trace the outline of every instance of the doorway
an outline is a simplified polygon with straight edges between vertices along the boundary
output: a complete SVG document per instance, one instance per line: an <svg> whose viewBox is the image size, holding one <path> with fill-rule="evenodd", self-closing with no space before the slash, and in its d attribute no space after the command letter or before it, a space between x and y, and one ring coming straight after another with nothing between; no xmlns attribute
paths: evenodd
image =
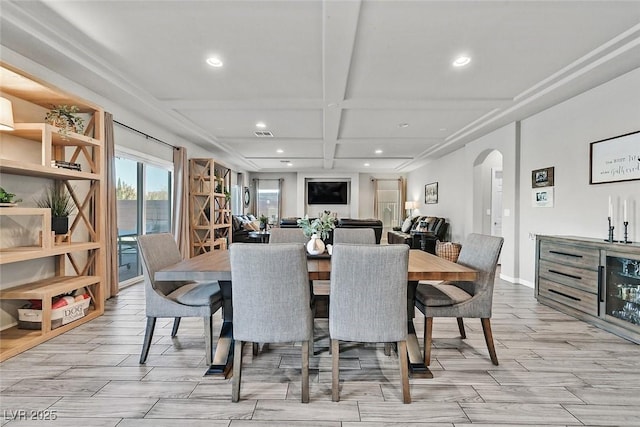
<svg viewBox="0 0 640 427"><path fill-rule="evenodd" d="M474 199L473 222L473 232L502 237L503 235L502 225L503 221L503 155L497 150L487 150L478 156L474 164Z"/></svg>

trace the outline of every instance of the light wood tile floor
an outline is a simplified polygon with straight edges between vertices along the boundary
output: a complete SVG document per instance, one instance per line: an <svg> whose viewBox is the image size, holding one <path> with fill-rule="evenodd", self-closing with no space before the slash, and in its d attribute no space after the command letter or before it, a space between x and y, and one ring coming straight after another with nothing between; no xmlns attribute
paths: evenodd
<svg viewBox="0 0 640 427"><path fill-rule="evenodd" d="M492 324L500 366L490 364L479 320L467 320L467 340L460 340L455 320L436 319L434 323L433 379L410 379L413 404L402 405L397 356L385 356L383 346L346 344L341 355L341 403L330 401L331 373L327 320L316 320L316 353L310 362L311 403L300 404L300 345L271 345L256 357L245 350L241 402L232 404L230 380L206 376L202 324L201 319L183 319L177 339L170 339L171 319L159 320L147 364L137 364L145 326L143 285L126 288L117 297L107 301L106 315L0 364L0 406L3 426L77 426L160 427L165 426L200 427L325 426L330 427L435 426L640 426L640 347L536 302L532 289L497 279ZM13 419L33 415L56 415L56 421L20 421ZM423 325L420 315L415 323L421 340Z"/></svg>

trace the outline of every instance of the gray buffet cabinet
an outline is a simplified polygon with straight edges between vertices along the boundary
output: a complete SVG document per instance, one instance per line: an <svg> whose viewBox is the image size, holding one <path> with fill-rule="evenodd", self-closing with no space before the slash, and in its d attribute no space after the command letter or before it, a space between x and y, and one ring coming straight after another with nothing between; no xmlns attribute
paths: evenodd
<svg viewBox="0 0 640 427"><path fill-rule="evenodd" d="M597 239L567 236L553 236L537 235L536 240L536 268L535 293L539 302L592 324L636 343L640 343L640 244L611 243Z"/></svg>

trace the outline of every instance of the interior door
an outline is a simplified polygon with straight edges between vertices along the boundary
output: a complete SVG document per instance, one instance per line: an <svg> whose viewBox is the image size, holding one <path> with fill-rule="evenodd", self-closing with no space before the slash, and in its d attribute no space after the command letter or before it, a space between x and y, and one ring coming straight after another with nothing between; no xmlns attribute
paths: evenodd
<svg viewBox="0 0 640 427"><path fill-rule="evenodd" d="M496 236L502 236L502 198L503 194L502 183L502 169L498 169L492 168L491 173L492 173L491 186L491 235Z"/></svg>

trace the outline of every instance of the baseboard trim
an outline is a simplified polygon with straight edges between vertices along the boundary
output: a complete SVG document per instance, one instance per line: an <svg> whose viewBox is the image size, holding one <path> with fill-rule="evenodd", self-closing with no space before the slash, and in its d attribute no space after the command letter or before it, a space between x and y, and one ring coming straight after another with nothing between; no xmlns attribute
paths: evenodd
<svg viewBox="0 0 640 427"><path fill-rule="evenodd" d="M501 279L514 284L520 284L522 285L533 289L535 287L533 282L528 281L523 279L507 276L501 273L499 276L500 278Z"/></svg>

